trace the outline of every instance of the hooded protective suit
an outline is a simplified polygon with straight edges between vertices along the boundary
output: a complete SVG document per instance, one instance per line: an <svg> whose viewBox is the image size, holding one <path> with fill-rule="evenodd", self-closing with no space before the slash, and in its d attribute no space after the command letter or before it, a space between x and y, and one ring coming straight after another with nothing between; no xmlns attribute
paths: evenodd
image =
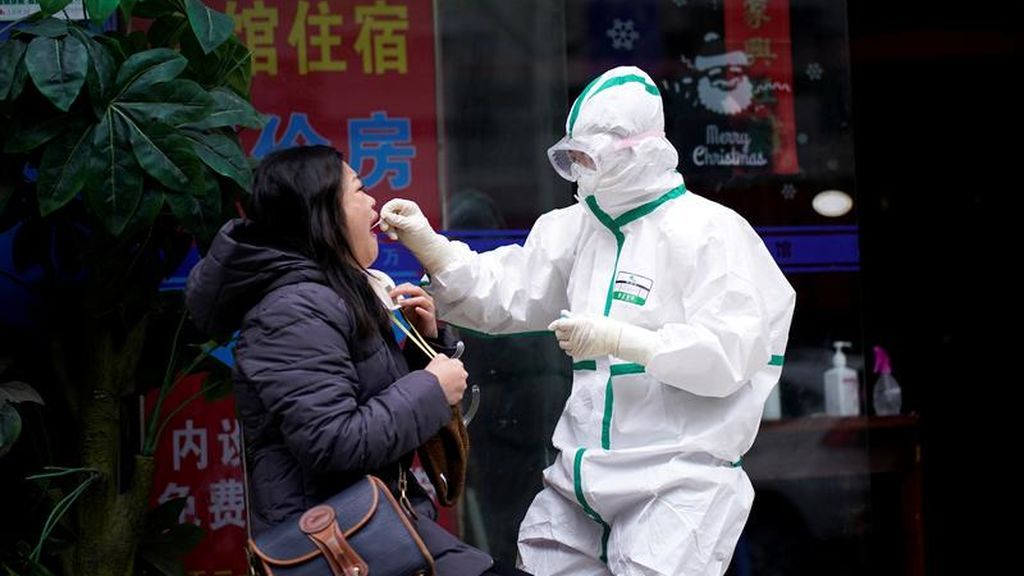
<svg viewBox="0 0 1024 576"><path fill-rule="evenodd" d="M523 569L541 575L629 574L704 575L724 573L750 509L754 491L738 462L754 441L766 397L779 379L796 295L760 239L744 219L731 210L688 191L676 169L678 154L665 138L662 100L654 83L638 68L622 67L608 71L585 88L570 110L564 139L548 150L552 163L561 175L578 181L581 203L540 216L523 246L514 245L479 254L460 243L417 232L426 222L402 206L381 211L431 274L431 287L443 320L480 331L503 334L554 329L562 346L575 357L573 389L552 438L561 455L544 473L545 487L530 507L520 529L519 548Z"/></svg>

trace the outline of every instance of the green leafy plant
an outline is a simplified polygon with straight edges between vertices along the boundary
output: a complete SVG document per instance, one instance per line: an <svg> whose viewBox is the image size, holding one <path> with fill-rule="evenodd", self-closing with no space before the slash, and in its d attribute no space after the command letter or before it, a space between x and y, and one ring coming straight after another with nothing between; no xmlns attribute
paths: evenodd
<svg viewBox="0 0 1024 576"><path fill-rule="evenodd" d="M21 419L15 405L21 402L34 402L42 405L43 401L32 387L22 382L12 381L0 383L0 457L4 456L10 449L21 433Z"/></svg>
<svg viewBox="0 0 1024 576"><path fill-rule="evenodd" d="M249 102L251 53L233 34L233 20L195 0L85 0L86 23L59 18L70 0L39 1L42 12L8 26L0 46L0 232L14 231L13 258L17 271L32 271L40 279L33 287L48 311L45 331L59 390L52 391L74 416L76 446L71 469L85 471L49 528L66 514L71 517L75 539L63 562L66 573L124 576L133 572L136 548L145 530L145 512L153 474L152 451L161 427L146 430L145 446L125 461L124 406L146 389L159 386L163 397L181 371L172 352L168 376L153 382L139 380L139 360L155 310L160 306L160 282L179 266L195 241L203 247L247 199L252 170L237 134L238 127L260 128L262 120ZM110 31L109 18L116 15L116 27Z"/></svg>
<svg viewBox="0 0 1024 576"><path fill-rule="evenodd" d="M28 402L43 405L43 400L32 386L26 383L15 380L5 380L4 373L10 362L10 358L0 358L0 459L9 452L20 435L22 428L22 421L16 405L24 402Z"/></svg>

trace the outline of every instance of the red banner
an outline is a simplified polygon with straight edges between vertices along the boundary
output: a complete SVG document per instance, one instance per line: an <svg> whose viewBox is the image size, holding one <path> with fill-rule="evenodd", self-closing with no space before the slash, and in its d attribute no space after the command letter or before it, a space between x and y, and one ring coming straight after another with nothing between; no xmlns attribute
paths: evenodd
<svg viewBox="0 0 1024 576"><path fill-rule="evenodd" d="M773 172L777 174L792 174L800 171L797 161L793 88L791 43L789 13L789 0L725 0L724 42L728 51L736 50L744 52L749 62L750 75L762 78L755 89L762 94L755 94L755 100L766 101L770 103L757 106L749 113L751 117L771 120L773 139L771 147Z"/></svg>
<svg viewBox="0 0 1024 576"><path fill-rule="evenodd" d="M160 437L155 456L156 466L150 504L154 506L175 498L186 498L186 505L179 518L182 523L193 523L205 531L204 539L184 559L185 573L190 576L244 576L248 574L244 548L247 538L244 488L241 464L241 443L233 396L214 402L205 401L201 394L190 402L184 403L198 394L205 376L193 375L187 377L174 388L165 400L161 412L165 416L175 411ZM156 390L147 397L146 412L151 414L156 398Z"/></svg>
<svg viewBox="0 0 1024 576"><path fill-rule="evenodd" d="M233 16L238 36L253 52L252 103L270 120L261 132L244 134L243 141L254 156L261 157L275 149L304 144L331 144L343 152L379 205L396 195L416 200L436 227L440 225L435 32L433 0L212 0L207 3Z"/></svg>

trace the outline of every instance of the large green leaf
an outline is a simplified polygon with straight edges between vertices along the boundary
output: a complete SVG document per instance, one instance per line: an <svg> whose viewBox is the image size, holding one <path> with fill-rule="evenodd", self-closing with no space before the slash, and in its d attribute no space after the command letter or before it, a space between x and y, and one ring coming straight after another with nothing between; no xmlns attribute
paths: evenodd
<svg viewBox="0 0 1024 576"><path fill-rule="evenodd" d="M9 402L13 403L30 402L42 405L45 404L42 398L36 390L26 383L18 381L8 381L0 383L0 402Z"/></svg>
<svg viewBox="0 0 1024 576"><path fill-rule="evenodd" d="M13 85L18 67L20 66L28 44L15 40L7 40L0 48L0 100L4 100L10 92Z"/></svg>
<svg viewBox="0 0 1024 576"><path fill-rule="evenodd" d="M94 39L97 43L105 47L114 59L116 69L120 69L121 65L127 60L128 56L131 52L128 48L129 46L127 37L115 31L108 31L101 35L94 36Z"/></svg>
<svg viewBox="0 0 1024 576"><path fill-rule="evenodd" d="M0 401L0 457L7 454L19 436L22 428L20 416L13 405L4 401Z"/></svg>
<svg viewBox="0 0 1024 576"><path fill-rule="evenodd" d="M199 83L209 88L221 86L226 86L242 96L248 96L251 79L251 52L237 37L232 36L211 54L204 54L201 47L193 35L182 35L180 50L189 60L189 71Z"/></svg>
<svg viewBox="0 0 1024 576"><path fill-rule="evenodd" d="M17 65L11 85L9 95L9 100L14 101L19 97L27 81L28 75L27 66L23 58Z"/></svg>
<svg viewBox="0 0 1024 576"><path fill-rule="evenodd" d="M72 27L72 34L82 42L88 52L90 63L87 75L87 83L93 105L100 116L102 108L112 93L116 68L115 60L109 49L95 40L79 27Z"/></svg>
<svg viewBox="0 0 1024 576"><path fill-rule="evenodd" d="M95 22L101 22L105 20L114 13L121 1L122 0L84 0L85 6L88 12L89 17Z"/></svg>
<svg viewBox="0 0 1024 576"><path fill-rule="evenodd" d="M173 47L177 45L183 32L187 30L188 22L185 16L179 13L170 13L155 20L151 23L147 31L147 36L152 47Z"/></svg>
<svg viewBox="0 0 1024 576"><path fill-rule="evenodd" d="M230 16L212 9L199 0L186 0L186 10L192 29L204 52L208 54L217 48L232 35L234 28L234 21Z"/></svg>
<svg viewBox="0 0 1024 576"><path fill-rule="evenodd" d="M54 14L64 9L73 0L36 0L42 12L48 15Z"/></svg>
<svg viewBox="0 0 1024 576"><path fill-rule="evenodd" d="M132 17L135 7L139 0L120 0L120 8L124 13L125 17L130 18Z"/></svg>
<svg viewBox="0 0 1024 576"><path fill-rule="evenodd" d="M143 174L136 161L128 135L128 128L122 117L113 111L108 111L94 131L89 173L89 185L86 189L86 196L93 211L104 225L107 230L116 236L120 235L133 213L137 210L142 194Z"/></svg>
<svg viewBox="0 0 1024 576"><path fill-rule="evenodd" d="M188 500L183 497L169 500L147 512L144 526L139 538L137 553L138 559L150 565L152 569L144 573L157 573L169 576L182 576L183 572L181 559L199 544L205 533L203 529L190 523L181 523L180 518Z"/></svg>
<svg viewBox="0 0 1024 576"><path fill-rule="evenodd" d="M221 47L225 50L221 57L223 63L221 75L222 81L217 85L226 86L242 96L249 97L252 74L252 52L236 38L232 38Z"/></svg>
<svg viewBox="0 0 1024 576"><path fill-rule="evenodd" d="M68 126L68 115L59 115L45 120L28 128L18 127L12 136L6 143L3 150L8 153L24 153L39 147L55 137Z"/></svg>
<svg viewBox="0 0 1024 576"><path fill-rule="evenodd" d="M58 38L67 34L69 29L68 25L66 21L54 18L45 18L33 25L19 30L20 33L37 36L52 38Z"/></svg>
<svg viewBox="0 0 1024 576"><path fill-rule="evenodd" d="M190 140L197 156L208 166L220 175L230 178L236 182L244 189L250 189L252 173L249 163L237 142L224 134L187 131L186 135Z"/></svg>
<svg viewBox="0 0 1024 576"><path fill-rule="evenodd" d="M197 186L187 193L165 195L167 202L176 218L185 228L198 236L201 241L208 241L223 222L220 220L221 204L220 190L215 178L204 173Z"/></svg>
<svg viewBox="0 0 1024 576"><path fill-rule="evenodd" d="M131 89L123 94L115 104L118 108L126 111L137 121L141 123L157 122L172 125L198 120L207 116L214 104L213 98L200 86L189 80L178 79L148 87L144 90Z"/></svg>
<svg viewBox="0 0 1024 576"><path fill-rule="evenodd" d="M45 216L62 207L82 189L89 175L89 160L93 151L93 125L81 130L70 131L47 146L41 158L37 183L38 202L41 214Z"/></svg>
<svg viewBox="0 0 1024 576"><path fill-rule="evenodd" d="M126 125L130 142L136 158L144 170L162 184L174 190L188 190L191 181L201 172L201 166L192 149L189 140L173 129L158 123L140 124L115 108L115 113L119 115Z"/></svg>
<svg viewBox="0 0 1024 576"><path fill-rule="evenodd" d="M180 7L176 0L140 0L134 8L133 14L137 17L152 19L158 18L176 12L180 12Z"/></svg>
<svg viewBox="0 0 1024 576"><path fill-rule="evenodd" d="M35 38L28 46L25 56L25 61L29 74L39 91L45 96L60 110L67 111L79 93L85 81L88 63L88 55L82 43L76 37L69 36L59 39L41 37Z"/></svg>
<svg viewBox="0 0 1024 576"><path fill-rule="evenodd" d="M137 210L131 217L127 225L121 234L124 237L131 237L150 229L158 216L164 203L164 195L163 191L147 189L144 193Z"/></svg>
<svg viewBox="0 0 1024 576"><path fill-rule="evenodd" d="M262 119L250 103L227 88L216 88L209 93L214 101L213 111L198 121L188 123L185 127L201 130L216 128L240 126L256 129L261 128L264 123Z"/></svg>
<svg viewBox="0 0 1024 576"><path fill-rule="evenodd" d="M119 94L131 89L142 90L149 86L170 80L178 76L189 63L185 58L173 50L166 48L157 48L133 54L123 63L117 75L116 84Z"/></svg>

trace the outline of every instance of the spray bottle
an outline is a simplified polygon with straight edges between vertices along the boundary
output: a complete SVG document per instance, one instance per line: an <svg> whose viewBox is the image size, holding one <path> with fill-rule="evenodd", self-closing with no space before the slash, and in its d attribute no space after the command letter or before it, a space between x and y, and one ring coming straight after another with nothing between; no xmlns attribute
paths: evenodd
<svg viewBox="0 0 1024 576"><path fill-rule="evenodd" d="M874 349L875 357L874 372L879 375L874 387L873 396L873 403L875 414L880 416L893 415L899 415L901 408L902 394L900 386L891 373L891 361L885 349L876 345Z"/></svg>
<svg viewBox="0 0 1024 576"><path fill-rule="evenodd" d="M832 367L824 373L824 392L826 413L835 416L856 416L860 414L859 383L857 372L847 366L846 357L841 348L852 346L850 342L837 341L833 343L835 350L832 360Z"/></svg>

